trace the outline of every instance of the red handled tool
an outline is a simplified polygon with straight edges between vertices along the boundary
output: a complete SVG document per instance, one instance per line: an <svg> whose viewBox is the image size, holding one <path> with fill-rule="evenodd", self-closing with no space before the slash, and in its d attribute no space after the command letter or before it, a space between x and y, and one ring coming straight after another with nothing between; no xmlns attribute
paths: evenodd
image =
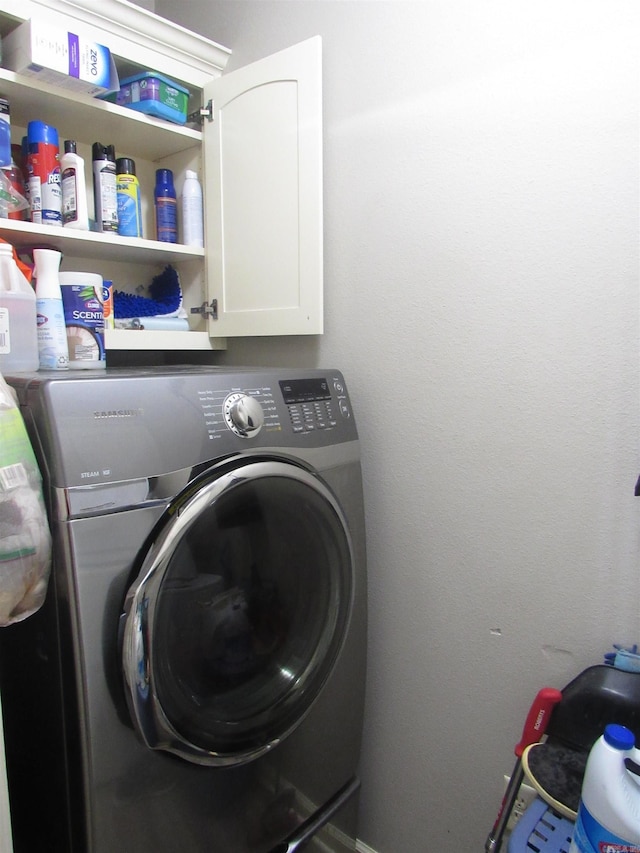
<svg viewBox="0 0 640 853"><path fill-rule="evenodd" d="M499 848L520 787L524 776L521 759L524 749L531 744L539 742L544 734L554 707L562 698L562 692L553 688L545 687L538 692L529 710L523 729L521 738L514 751L517 759L502 801L501 807L492 830L485 843L485 853L497 853Z"/></svg>

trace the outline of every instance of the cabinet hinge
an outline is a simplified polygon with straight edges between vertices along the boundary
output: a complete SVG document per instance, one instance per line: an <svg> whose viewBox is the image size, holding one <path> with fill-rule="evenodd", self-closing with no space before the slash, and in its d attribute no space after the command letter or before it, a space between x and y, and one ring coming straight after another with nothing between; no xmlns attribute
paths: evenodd
<svg viewBox="0 0 640 853"><path fill-rule="evenodd" d="M213 101L209 100L206 105L188 115L187 122L203 125L205 118L210 122L213 122Z"/></svg>
<svg viewBox="0 0 640 853"><path fill-rule="evenodd" d="M214 299L208 304L204 301L200 307L191 308L191 314L200 314L205 317L210 314L213 320L218 320L218 306L217 299Z"/></svg>

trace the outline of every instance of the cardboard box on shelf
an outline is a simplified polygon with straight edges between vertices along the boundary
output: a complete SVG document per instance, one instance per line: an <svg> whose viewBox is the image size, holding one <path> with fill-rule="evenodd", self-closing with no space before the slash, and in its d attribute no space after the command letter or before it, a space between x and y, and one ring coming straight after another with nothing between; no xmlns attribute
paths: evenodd
<svg viewBox="0 0 640 853"><path fill-rule="evenodd" d="M36 77L43 82L93 95L99 95L119 90L119 81L114 59L107 47L68 31L45 19L32 19L22 23L4 38L2 44L3 67L26 76Z"/></svg>

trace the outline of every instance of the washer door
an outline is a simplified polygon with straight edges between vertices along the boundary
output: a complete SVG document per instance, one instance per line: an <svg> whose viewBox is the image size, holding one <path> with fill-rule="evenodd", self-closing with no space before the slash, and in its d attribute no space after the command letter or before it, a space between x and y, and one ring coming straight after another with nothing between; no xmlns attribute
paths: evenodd
<svg viewBox="0 0 640 853"><path fill-rule="evenodd" d="M125 688L133 721L148 746L169 751L200 764L225 765L248 762L269 750L291 732L306 714L328 678L344 640L351 611L353 574L352 547L346 522L332 491L316 476L289 461L243 457L216 466L197 479L169 506L143 559L139 575L127 596L124 615L123 658Z"/></svg>

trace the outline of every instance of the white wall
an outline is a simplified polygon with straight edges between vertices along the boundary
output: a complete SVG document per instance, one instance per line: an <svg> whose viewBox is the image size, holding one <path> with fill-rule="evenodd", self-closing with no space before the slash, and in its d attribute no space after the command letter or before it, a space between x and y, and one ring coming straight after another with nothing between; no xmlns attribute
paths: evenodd
<svg viewBox="0 0 640 853"><path fill-rule="evenodd" d="M381 853L483 850L529 703L542 685L562 686L616 643L638 640L640 501L632 496L638 472L638 127L640 12L636 0L425 0L421 2L155 1L156 11L233 48L230 69L318 32L324 38L326 334L320 339L258 340L230 346L227 359L236 363L336 365L345 371L359 424L366 482L370 585L370 669L362 774L361 839Z"/></svg>

